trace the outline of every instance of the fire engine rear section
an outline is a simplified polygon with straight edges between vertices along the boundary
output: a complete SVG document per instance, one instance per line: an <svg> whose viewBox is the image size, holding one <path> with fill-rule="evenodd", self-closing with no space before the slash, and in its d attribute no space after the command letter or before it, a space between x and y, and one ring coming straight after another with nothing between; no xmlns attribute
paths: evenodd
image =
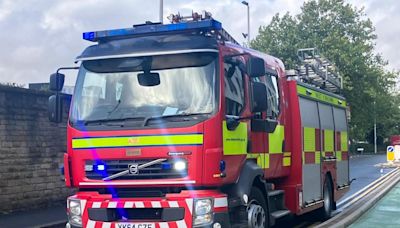
<svg viewBox="0 0 400 228"><path fill-rule="evenodd" d="M346 100L333 92L340 90L340 77L331 71L332 66L318 56L313 49L298 50L304 65L286 75L283 63L278 58L240 46L209 13L186 18L175 14L172 25L148 23L130 28L83 33L83 38L95 43L85 49L77 59L80 65L76 86L70 109L67 130L67 152L64 157L66 186L78 188L78 192L67 199L68 227L267 227L274 224L276 220L290 214L300 214L320 209L321 217L328 218L335 207L335 203L349 188ZM50 88L57 92L49 100L50 121L60 122L62 118L61 93L65 76L57 72L50 77Z"/></svg>

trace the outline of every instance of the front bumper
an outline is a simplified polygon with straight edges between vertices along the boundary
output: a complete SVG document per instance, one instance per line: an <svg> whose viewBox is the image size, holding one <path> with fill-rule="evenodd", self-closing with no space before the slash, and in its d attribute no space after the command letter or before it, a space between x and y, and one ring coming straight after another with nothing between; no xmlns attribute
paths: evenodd
<svg viewBox="0 0 400 228"><path fill-rule="evenodd" d="M195 227L230 227L229 222L227 199L226 195L214 190L194 190L192 191L183 191L177 194L168 194L164 197L160 198L113 198L109 195L100 194L96 192L80 192L70 198L80 201L82 216L82 227L130 227L129 224L142 223L147 223L154 224L154 228L175 227L193 227L193 205L196 199L209 198L213 198L213 221L210 223Z"/></svg>

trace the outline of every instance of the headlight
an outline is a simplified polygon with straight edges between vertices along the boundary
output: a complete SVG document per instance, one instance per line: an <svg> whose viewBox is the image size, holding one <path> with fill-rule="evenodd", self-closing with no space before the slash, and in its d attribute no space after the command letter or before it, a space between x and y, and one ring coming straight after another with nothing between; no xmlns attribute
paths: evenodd
<svg viewBox="0 0 400 228"><path fill-rule="evenodd" d="M181 160L179 160L175 162L173 166L175 170L180 171L182 171L186 170L186 162Z"/></svg>
<svg viewBox="0 0 400 228"><path fill-rule="evenodd" d="M195 208L195 214L198 215L204 215L209 213L212 212L212 203L211 199L200 199L196 201Z"/></svg>
<svg viewBox="0 0 400 228"><path fill-rule="evenodd" d="M82 227L82 216L81 205L80 200L74 199L69 199L67 200L69 211L68 215L69 221L69 223L74 226Z"/></svg>
<svg viewBox="0 0 400 228"><path fill-rule="evenodd" d="M81 215L81 210L80 201L72 200L70 200L69 203L69 209L71 214L74 215Z"/></svg>
<svg viewBox="0 0 400 228"><path fill-rule="evenodd" d="M213 203L212 199L197 199L196 201L195 199L194 210L194 226L207 224L212 222L213 207Z"/></svg>

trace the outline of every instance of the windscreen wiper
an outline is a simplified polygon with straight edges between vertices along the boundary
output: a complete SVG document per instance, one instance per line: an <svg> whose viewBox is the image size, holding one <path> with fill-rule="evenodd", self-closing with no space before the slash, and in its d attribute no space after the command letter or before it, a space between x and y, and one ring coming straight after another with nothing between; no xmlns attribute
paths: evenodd
<svg viewBox="0 0 400 228"><path fill-rule="evenodd" d="M99 119L83 121L83 122L85 126L91 124L95 124L99 123L100 124L108 122L112 122L125 121L130 120L147 119L144 117L128 117L124 118L118 118L108 119L110 118Z"/></svg>
<svg viewBox="0 0 400 228"><path fill-rule="evenodd" d="M179 114L168 115L156 116L151 116L144 119L143 126L147 126L148 121L158 119L162 119L174 117L189 117L194 116L205 115L209 113L181 113ZM187 121L187 119L182 119L185 121Z"/></svg>
<svg viewBox="0 0 400 228"><path fill-rule="evenodd" d="M121 100L119 99L117 102L117 103L112 110L108 112L108 116L107 119L110 119L111 114L118 109L119 105L121 104Z"/></svg>

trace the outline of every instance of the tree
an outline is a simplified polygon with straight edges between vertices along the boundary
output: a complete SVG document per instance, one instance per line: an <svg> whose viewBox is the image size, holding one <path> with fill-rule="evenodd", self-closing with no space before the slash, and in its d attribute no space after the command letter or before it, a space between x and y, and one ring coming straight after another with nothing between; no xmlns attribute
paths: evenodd
<svg viewBox="0 0 400 228"><path fill-rule="evenodd" d="M359 9L341 0L312 0L304 3L299 14L293 17L288 13L282 16L276 14L269 25L260 27L259 34L251 43L251 47L281 58L288 69L294 68L299 63L296 53L299 48L316 47L331 61L337 66L343 78L344 84L343 94L347 99L351 109L351 115L350 130L352 138L359 140L364 140L374 124L375 117L383 129L379 131L381 138L386 138L389 133L400 133L396 127L395 121L399 122L400 111L399 106L399 95L394 95L395 89L395 83L398 72L387 72L384 67L388 64L382 57L374 52L376 38L375 29L370 19L366 17L363 8Z"/></svg>

